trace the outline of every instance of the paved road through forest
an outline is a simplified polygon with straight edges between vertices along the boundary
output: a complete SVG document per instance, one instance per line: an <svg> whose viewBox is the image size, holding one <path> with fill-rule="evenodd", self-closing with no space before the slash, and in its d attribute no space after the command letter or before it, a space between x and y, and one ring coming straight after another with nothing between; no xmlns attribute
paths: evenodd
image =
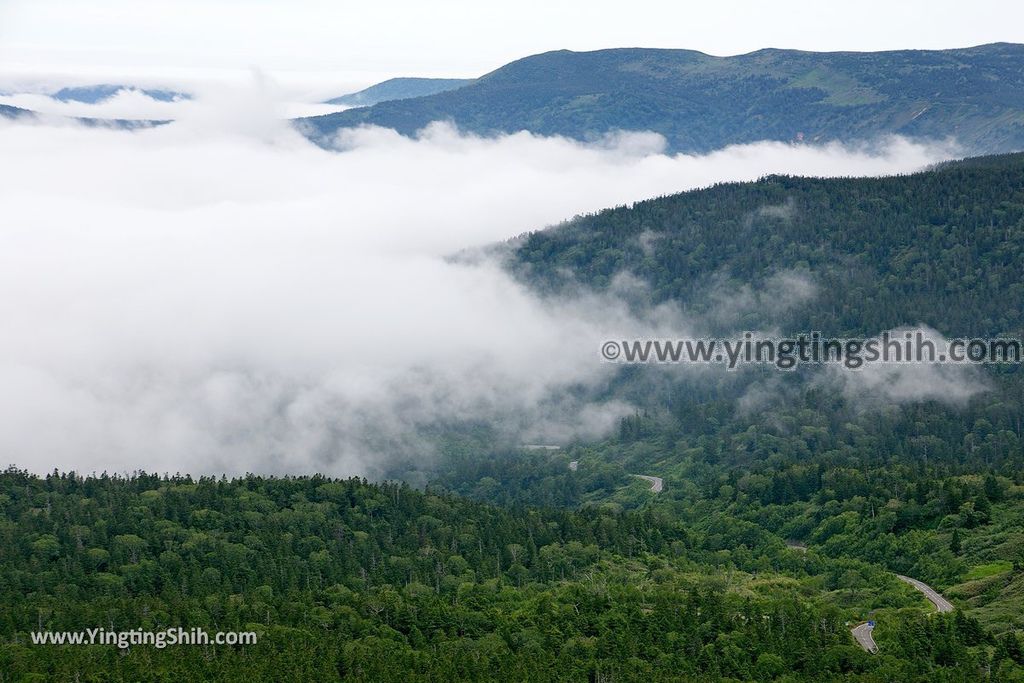
<svg viewBox="0 0 1024 683"><path fill-rule="evenodd" d="M932 602L939 613L945 613L953 611L954 607L947 600L928 585L918 580L902 575L896 575L900 580L909 584L919 591L923 593L928 600Z"/></svg>
<svg viewBox="0 0 1024 683"><path fill-rule="evenodd" d="M902 575L896 574L897 578L913 587L925 595L928 600L932 602L939 614L953 611L953 605L928 585L918 580ZM855 627L850 630L858 644L868 652L874 654L878 652L878 647L873 638L872 634L874 622L866 622Z"/></svg>
<svg viewBox="0 0 1024 683"><path fill-rule="evenodd" d="M633 474L632 476L645 480L651 484L650 491L654 493L660 493L663 489L663 479L659 477L649 475ZM568 466L570 470L574 472L578 470L579 461L571 461Z"/></svg>
<svg viewBox="0 0 1024 683"><path fill-rule="evenodd" d="M663 479L659 477L646 475L634 474L633 476L650 482L651 486L650 490L654 493L660 493L663 489Z"/></svg>
<svg viewBox="0 0 1024 683"><path fill-rule="evenodd" d="M878 652L878 647L873 638L872 632L874 627L873 622L867 622L854 627L851 631L858 644L869 653L874 654Z"/></svg>

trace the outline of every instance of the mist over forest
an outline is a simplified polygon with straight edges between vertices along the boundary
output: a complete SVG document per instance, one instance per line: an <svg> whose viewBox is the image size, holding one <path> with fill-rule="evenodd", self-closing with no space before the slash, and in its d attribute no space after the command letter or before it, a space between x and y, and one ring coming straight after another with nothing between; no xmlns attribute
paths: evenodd
<svg viewBox="0 0 1024 683"><path fill-rule="evenodd" d="M1020 11L993 3L812 8L793 0L769 8L729 0L717 6L520 7L495 20L496 9L386 3L360 16L315 0L247 6L243 23L236 2L12 1L0 13L0 455L0 681L1014 681L1024 679L1024 398L1019 352L1024 326L1024 51ZM943 358L855 363L740 359L728 344L780 343L804 335L864 345L921 334ZM1018 355L956 362L945 353L970 343ZM702 358L679 353L705 343L722 344Z"/></svg>

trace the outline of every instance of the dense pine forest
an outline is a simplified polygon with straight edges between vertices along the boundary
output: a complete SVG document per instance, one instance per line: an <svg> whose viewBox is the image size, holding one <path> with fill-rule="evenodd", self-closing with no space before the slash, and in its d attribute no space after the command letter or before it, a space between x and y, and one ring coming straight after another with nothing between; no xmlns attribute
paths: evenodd
<svg viewBox="0 0 1024 683"><path fill-rule="evenodd" d="M43 479L10 469L0 479L0 503L3 507L0 662L3 680L391 680L691 680L697 678L772 680L794 676L824 680L844 675L853 680L973 680L980 670L1004 676L1023 673L1021 643L1014 635L998 637L967 615L928 617L915 595L874 564L795 551L750 523L722 518L712 528L695 528L655 508L635 511L498 508L401 486L312 478L219 480L136 476L129 479L53 475ZM261 636L256 646L192 648L41 647L29 644L32 629L83 630L99 623L114 629L188 627L255 631ZM885 624L885 654L873 657L855 647L846 626L862 604L871 604Z"/></svg>
<svg viewBox="0 0 1024 683"><path fill-rule="evenodd" d="M827 335L871 335L896 326L926 324L948 336L1019 334L1024 325L1024 282L1019 271L1024 260L1024 154L1010 154L949 163L921 173L898 177L831 179L771 176L754 183L729 183L580 217L554 229L532 233L515 244L510 264L529 284L550 290L569 285L606 289L625 271L651 286L646 304L674 301L716 333L780 322L795 330L818 330ZM799 303L790 310L747 296L752 291ZM800 291L780 274L812 283L817 296L799 299ZM712 313L730 303L738 314L724 321Z"/></svg>
<svg viewBox="0 0 1024 683"><path fill-rule="evenodd" d="M698 680L1024 681L1024 386L1018 366L1006 365L941 378L908 376L915 391L891 392L845 383L821 369L669 372L663 367L623 367L596 399L619 398L637 406L605 440L568 443L557 450L523 450L480 424L439 429L435 460L392 466L394 479L429 481L426 487L318 477L193 478L178 476L34 475L12 468L0 475L0 681L213 680L563 680L567 681ZM1024 325L1024 154L957 162L905 177L831 180L781 177L718 186L585 216L505 245L508 268L526 285L552 298L578 287L610 292L623 272L649 285L630 302L638 310L671 301L709 335L748 329L819 330L828 335L871 335L902 325L926 325L947 336L1019 335ZM115 630L191 627L258 632L256 645L155 648L33 646L30 632L87 629L98 625ZM940 615L896 574L927 581L953 603L955 611ZM879 653L858 648L849 629L871 619ZM658 494L636 473L664 478Z"/></svg>

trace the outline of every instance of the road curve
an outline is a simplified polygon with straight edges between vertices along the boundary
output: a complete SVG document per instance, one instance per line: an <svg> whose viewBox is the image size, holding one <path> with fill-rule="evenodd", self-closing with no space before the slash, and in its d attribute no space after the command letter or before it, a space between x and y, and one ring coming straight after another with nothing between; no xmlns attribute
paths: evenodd
<svg viewBox="0 0 1024 683"><path fill-rule="evenodd" d="M902 575L896 574L898 579L910 585L925 595L928 600L932 602L939 613L947 613L954 610L954 606L942 596L929 586L921 581ZM866 622L855 627L850 630L858 644L869 653L874 654L878 653L878 647L872 636L873 622Z"/></svg>
<svg viewBox="0 0 1024 683"><path fill-rule="evenodd" d="M659 477L648 475L633 474L632 476L645 480L651 484L650 491L654 493L660 493L663 489L663 479ZM568 465L569 469L574 472L578 470L579 461L571 461Z"/></svg>
<svg viewBox="0 0 1024 683"><path fill-rule="evenodd" d="M639 474L634 474L633 476L650 482L651 486L650 491L654 493L660 493L663 489L663 479L659 477Z"/></svg>
<svg viewBox="0 0 1024 683"><path fill-rule="evenodd" d="M896 575L900 580L909 584L919 591L924 594L927 599L932 602L936 609L940 613L946 613L954 610L954 606L928 585L918 580L902 575Z"/></svg>
<svg viewBox="0 0 1024 683"><path fill-rule="evenodd" d="M874 627L871 622L866 622L851 629L851 632L859 645L866 651L875 655L878 651L878 647L873 638L872 632Z"/></svg>

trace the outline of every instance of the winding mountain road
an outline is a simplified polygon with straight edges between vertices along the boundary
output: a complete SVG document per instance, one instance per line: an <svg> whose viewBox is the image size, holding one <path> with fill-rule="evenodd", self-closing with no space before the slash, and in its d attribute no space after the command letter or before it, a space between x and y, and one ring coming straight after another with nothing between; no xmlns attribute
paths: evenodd
<svg viewBox="0 0 1024 683"><path fill-rule="evenodd" d="M659 493L663 491L664 485L663 478L649 475L633 474L632 476L645 480L651 484L650 491L653 493ZM579 462L575 460L568 463L569 469L574 472L578 470Z"/></svg>
<svg viewBox="0 0 1024 683"><path fill-rule="evenodd" d="M936 591L926 584L916 579L896 574L898 579L910 585L922 593L935 607L938 613L947 613L954 611L954 606ZM858 644L867 652L875 655L878 651L878 647L873 638L872 632L874 627L874 622L870 621L852 628L851 632Z"/></svg>
<svg viewBox="0 0 1024 683"><path fill-rule="evenodd" d="M873 638L872 632L874 627L873 622L866 622L851 629L851 632L857 642L863 649L872 654L878 653L878 647Z"/></svg>
<svg viewBox="0 0 1024 683"><path fill-rule="evenodd" d="M635 474L633 476L648 481L651 485L650 492L659 493L663 490L663 479L659 477L647 475Z"/></svg>
<svg viewBox="0 0 1024 683"><path fill-rule="evenodd" d="M918 580L902 575L897 575L897 578L909 584L919 591L923 593L928 600L932 602L938 613L946 613L954 611L953 605L928 585Z"/></svg>
<svg viewBox="0 0 1024 683"><path fill-rule="evenodd" d="M953 605L928 585L918 580L902 575L896 574L898 579L910 585L925 595L928 600L932 602L938 613L945 613L953 611ZM851 632L857 644L870 654L877 654L879 648L873 637L874 621L868 621L852 628ZM656 494L662 492L664 484L662 478L650 475L633 474L631 476L645 480L651 484L651 492ZM787 547L806 553L807 545L794 541L787 541ZM577 471L579 461L570 461L569 470Z"/></svg>

